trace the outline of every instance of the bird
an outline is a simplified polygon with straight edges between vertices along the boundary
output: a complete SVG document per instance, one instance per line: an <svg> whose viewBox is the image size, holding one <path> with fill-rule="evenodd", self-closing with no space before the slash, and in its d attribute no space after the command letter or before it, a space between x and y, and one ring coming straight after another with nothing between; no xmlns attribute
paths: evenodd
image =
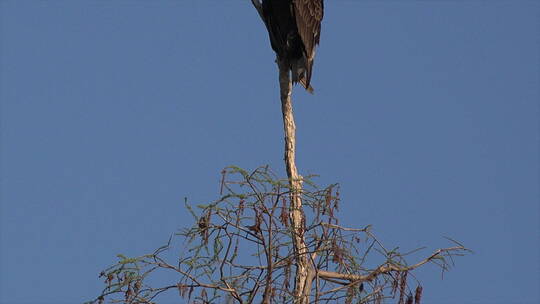
<svg viewBox="0 0 540 304"><path fill-rule="evenodd" d="M308 92L313 93L313 87L310 85L316 48L320 40L321 28L321 24L324 14L324 0L262 0L262 17L268 31L269 36L272 49L275 51L278 60L285 62L291 72L292 79L293 83L300 83Z"/></svg>

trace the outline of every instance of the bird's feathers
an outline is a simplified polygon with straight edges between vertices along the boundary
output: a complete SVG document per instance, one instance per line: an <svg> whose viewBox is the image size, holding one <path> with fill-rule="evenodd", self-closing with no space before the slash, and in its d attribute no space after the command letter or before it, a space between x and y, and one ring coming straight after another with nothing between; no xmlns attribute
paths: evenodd
<svg viewBox="0 0 540 304"><path fill-rule="evenodd" d="M277 54L279 59L286 61L290 66L292 73L293 82L300 82L307 90L311 92L310 82L315 54L315 49L319 42L324 9L323 0L262 0L262 16L268 30L272 47Z"/></svg>
<svg viewBox="0 0 540 304"><path fill-rule="evenodd" d="M324 14L324 5L323 0L293 0L295 16L297 26L299 34L304 45L304 49L306 58L305 86L303 82L302 84L308 89L311 78L313 63L315 55L315 47L319 44L321 29L321 24Z"/></svg>
<svg viewBox="0 0 540 304"><path fill-rule="evenodd" d="M305 47L307 58L313 60L315 53L315 46L319 44L321 28L321 22L323 18L324 8L323 0L293 0L298 31Z"/></svg>

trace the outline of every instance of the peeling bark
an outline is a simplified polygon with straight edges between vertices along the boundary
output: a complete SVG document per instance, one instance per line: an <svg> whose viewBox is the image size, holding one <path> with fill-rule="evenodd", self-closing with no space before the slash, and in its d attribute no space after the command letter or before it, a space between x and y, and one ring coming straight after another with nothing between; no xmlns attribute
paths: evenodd
<svg viewBox="0 0 540 304"><path fill-rule="evenodd" d="M289 212L294 234L293 238L296 263L295 292L294 290L295 303L300 304L309 303L309 298L311 287L311 283L314 276L314 271L311 266L307 248L305 243L304 232L305 229L302 208L301 194L302 188L302 178L298 173L295 162L295 148L296 144L295 135L296 128L293 114L291 94L292 94L292 85L288 63L278 59L280 92L285 140L284 159L288 178L291 189L291 203L289 207Z"/></svg>

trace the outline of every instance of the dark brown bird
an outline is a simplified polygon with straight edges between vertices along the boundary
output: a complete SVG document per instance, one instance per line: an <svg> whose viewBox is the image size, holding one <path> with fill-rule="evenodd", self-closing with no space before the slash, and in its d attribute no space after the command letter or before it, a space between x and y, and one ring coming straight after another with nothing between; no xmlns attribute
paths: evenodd
<svg viewBox="0 0 540 304"><path fill-rule="evenodd" d="M324 13L324 5L323 0L262 0L262 16L268 31L272 48L276 53L279 60L283 60L288 64L291 71L293 84L298 82L307 90L312 93L313 89L310 84L315 53L315 48L319 44L321 29L321 23Z"/></svg>

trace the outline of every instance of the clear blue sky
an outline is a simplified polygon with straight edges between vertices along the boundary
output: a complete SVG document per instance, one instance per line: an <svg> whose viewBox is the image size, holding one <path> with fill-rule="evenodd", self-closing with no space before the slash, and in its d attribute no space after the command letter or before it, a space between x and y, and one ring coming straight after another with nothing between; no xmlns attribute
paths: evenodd
<svg viewBox="0 0 540 304"><path fill-rule="evenodd" d="M97 274L115 260L115 254L139 255L162 245L172 232L192 222L182 205L185 196L197 204L217 198L221 168L233 164L249 169L268 164L283 174L281 114L278 99L276 67L265 29L248 0L138 1L1 1L0 5L1 207L0 303L79 303L96 295L102 286ZM417 272L424 285L426 303L540 303L539 144L540 56L540 6L538 1L327 1L321 43L312 80L317 93L313 97L298 89L294 92L298 131L298 167L302 174L317 173L319 184L342 183L342 224L361 226L371 224L385 244L408 250L425 245L431 250L448 244L441 236L455 237L476 252L458 260L456 267L442 278L434 266Z"/></svg>

